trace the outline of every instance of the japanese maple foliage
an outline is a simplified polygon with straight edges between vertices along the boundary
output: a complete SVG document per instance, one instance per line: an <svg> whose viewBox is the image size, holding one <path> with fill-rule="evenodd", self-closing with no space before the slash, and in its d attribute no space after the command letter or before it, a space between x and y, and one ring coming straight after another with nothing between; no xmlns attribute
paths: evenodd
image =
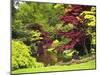
<svg viewBox="0 0 100 75"><path fill-rule="evenodd" d="M68 25L69 23L74 25L75 27L75 28L67 32L59 31L58 30L57 35L61 37L64 36L66 38L71 38L71 41L68 43L63 45L58 48L58 51L63 51L67 49L67 50L70 49L74 48L74 46L78 44L82 44L83 43L85 38L87 37L87 33L85 31L86 27L84 21L84 16L80 16L81 13L85 10L86 6L76 5L71 5L70 9L69 7L70 11L65 12L65 14L64 15L60 17L60 20L64 22L64 25Z"/></svg>
<svg viewBox="0 0 100 75"><path fill-rule="evenodd" d="M41 37L44 39L40 40L40 41L37 46L38 46L38 50L37 53L40 54L44 54L44 51L48 49L51 45L53 40L51 39L49 33L45 32L46 31L41 31Z"/></svg>

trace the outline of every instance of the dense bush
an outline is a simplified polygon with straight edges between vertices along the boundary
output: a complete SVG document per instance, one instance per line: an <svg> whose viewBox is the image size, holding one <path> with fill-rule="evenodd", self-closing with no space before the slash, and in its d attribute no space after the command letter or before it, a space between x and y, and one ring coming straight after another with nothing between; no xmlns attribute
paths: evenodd
<svg viewBox="0 0 100 75"><path fill-rule="evenodd" d="M12 43L12 70L14 70L20 68L32 67L41 67L44 65L42 63L37 63L35 58L31 57L30 55L30 51L28 47L29 46L26 46L23 42L19 41L17 41L13 40ZM38 64L38 66L36 65Z"/></svg>

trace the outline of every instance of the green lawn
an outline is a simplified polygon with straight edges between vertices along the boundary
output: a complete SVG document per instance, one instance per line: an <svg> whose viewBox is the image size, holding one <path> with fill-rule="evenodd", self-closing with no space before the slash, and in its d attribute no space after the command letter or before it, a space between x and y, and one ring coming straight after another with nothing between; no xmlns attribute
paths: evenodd
<svg viewBox="0 0 100 75"><path fill-rule="evenodd" d="M60 66L59 65L53 66L44 67L38 68L33 68L21 69L13 71L12 70L12 74L25 73L31 73L44 72L58 71L63 71L76 70L82 70L91 69L95 69L95 60L91 60L91 61L85 63L77 64L68 65Z"/></svg>

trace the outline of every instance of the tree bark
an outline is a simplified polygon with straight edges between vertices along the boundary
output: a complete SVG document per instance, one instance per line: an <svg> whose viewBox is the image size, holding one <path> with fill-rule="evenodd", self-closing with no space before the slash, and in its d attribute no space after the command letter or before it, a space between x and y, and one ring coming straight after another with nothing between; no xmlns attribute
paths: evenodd
<svg viewBox="0 0 100 75"><path fill-rule="evenodd" d="M89 55L88 50L85 43L86 43L85 38L83 42L83 47L87 56Z"/></svg>

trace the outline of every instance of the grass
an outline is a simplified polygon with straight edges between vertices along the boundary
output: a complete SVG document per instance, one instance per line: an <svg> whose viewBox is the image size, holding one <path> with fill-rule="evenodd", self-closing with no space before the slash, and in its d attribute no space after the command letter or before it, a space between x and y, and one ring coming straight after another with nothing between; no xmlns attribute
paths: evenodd
<svg viewBox="0 0 100 75"><path fill-rule="evenodd" d="M47 72L60 71L64 71L77 70L84 70L91 69L95 69L95 60L90 60L92 61L89 61L85 63L78 64L66 65L60 66L58 65L45 67L37 68L32 68L20 69L13 71L12 70L12 74L26 73L34 73L43 72Z"/></svg>

